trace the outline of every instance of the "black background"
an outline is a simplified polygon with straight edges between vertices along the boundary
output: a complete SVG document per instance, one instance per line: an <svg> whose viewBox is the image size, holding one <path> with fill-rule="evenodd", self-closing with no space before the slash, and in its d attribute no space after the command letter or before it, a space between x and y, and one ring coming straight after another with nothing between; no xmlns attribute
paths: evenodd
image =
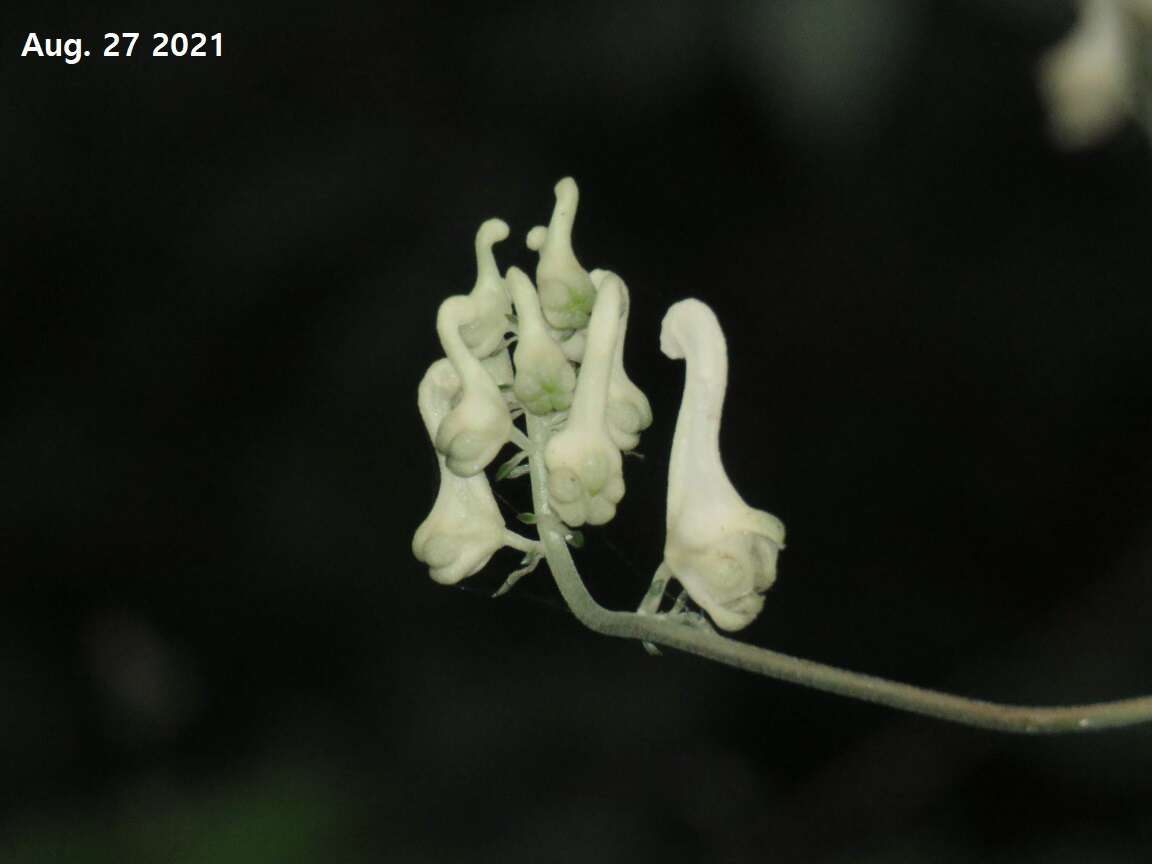
<svg viewBox="0 0 1152 864"><path fill-rule="evenodd" d="M570 617L543 570L497 602L487 597L517 560L508 553L456 590L435 586L410 553L411 535L435 497L436 465L415 408L415 383L439 352L432 324L439 300L472 287L472 234L483 219L500 215L514 230L497 259L531 269L523 232L549 217L555 180L574 175L582 193L574 243L584 265L619 271L634 295L627 366L657 412L617 521L588 535L579 563L594 594L615 609L635 605L661 555L664 473L683 369L657 351L659 320L669 304L690 295L712 304L728 331L732 367L723 442L728 471L748 500L785 520L790 542L764 612L742 639L851 668L996 700L1063 703L1133 696L1149 688L1149 574L1152 570L1152 302L1148 278L1152 175L1147 138L1134 124L1087 152L1063 153L1050 144L1034 77L1036 60L1074 21L1069 4L839 0L713 4L593 0L579 4L483 4L469 10L421 3L63 7L4 13L0 90L0 319L4 393L0 443L0 858L6 862L631 861L647 856L716 861L1145 861L1152 857L1152 734L1146 728L1073 738L1023 739L914 718L592 635ZM154 30L223 32L221 59L147 57ZM27 32L82 37L93 56L76 65L18 56ZM99 58L106 30L142 32L134 58Z"/></svg>

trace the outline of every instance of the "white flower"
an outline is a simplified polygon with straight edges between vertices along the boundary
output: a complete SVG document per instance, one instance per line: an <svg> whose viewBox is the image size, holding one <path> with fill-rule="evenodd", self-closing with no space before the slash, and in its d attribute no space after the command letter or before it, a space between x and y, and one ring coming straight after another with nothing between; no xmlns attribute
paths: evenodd
<svg viewBox="0 0 1152 864"><path fill-rule="evenodd" d="M596 292L588 273L581 267L573 251L571 235L579 197L577 185L571 177L559 181L554 188L556 200L549 227L537 226L527 235L527 247L539 253L536 279L544 318L558 330L574 330L587 326Z"/></svg>
<svg viewBox="0 0 1152 864"><path fill-rule="evenodd" d="M623 451L635 450L640 438L639 433L651 425L653 418L650 404L644 393L630 380L623 366L623 356L630 302L629 294L626 286L618 276L610 271L594 270L589 274L598 291L607 279L617 283L621 298L621 319L614 354L609 386L607 416L609 433L617 447Z"/></svg>
<svg viewBox="0 0 1152 864"><path fill-rule="evenodd" d="M611 520L625 491L620 453L609 434L606 415L609 383L620 320L620 296L618 280L606 280L597 296L591 317L584 359L566 426L550 440L545 450L545 464L549 472L549 497L551 505L559 517L570 526L603 524Z"/></svg>
<svg viewBox="0 0 1152 864"><path fill-rule="evenodd" d="M415 532L412 546L415 557L429 566L431 579L443 584L454 584L480 570L505 543L505 525L484 473L462 478L448 469L444 457L438 454L440 486L432 511ZM461 381L449 360L440 358L429 368L418 388L418 406L430 437L434 442L445 418L451 410L451 401L460 389Z"/></svg>
<svg viewBox="0 0 1152 864"><path fill-rule="evenodd" d="M474 305L471 298L458 295L447 299L441 304L437 318L437 331L444 350L462 384L462 392L458 401L439 426L435 441L436 449L445 456L447 467L462 478L482 472L508 440L512 430L512 420L507 406L495 381L468 348L463 339L461 329L473 321Z"/></svg>
<svg viewBox="0 0 1152 864"><path fill-rule="evenodd" d="M507 272L506 280L512 294L518 321L517 342L514 355L515 369L514 394L527 411L537 415L545 415L567 410L571 405L576 384L576 373L560 346L552 337L542 316L537 292L526 274L512 266Z"/></svg>
<svg viewBox="0 0 1152 864"><path fill-rule="evenodd" d="M1070 149L1091 146L1117 130L1129 117L1136 106L1137 59L1139 50L1147 51L1147 31L1152 22L1152 4L1145 0L1079 0L1080 19L1069 35L1045 54L1039 64L1040 88L1049 108L1051 131L1057 143Z"/></svg>
<svg viewBox="0 0 1152 864"><path fill-rule="evenodd" d="M667 500L667 532L663 563L696 603L708 613L720 628L733 631L747 626L763 607L763 594L775 580L778 551L784 546L784 526L774 515L749 507L731 484L722 465L719 447L719 428L727 380L727 355L725 337L711 308L691 298L673 305L663 319L660 347L667 357L686 360L686 380L672 445Z"/></svg>
<svg viewBox="0 0 1152 864"><path fill-rule="evenodd" d="M475 249L477 268L477 279L468 297L472 304L470 319L462 328L462 335L465 343L475 355L482 358L492 354L500 347L509 328L508 316L512 311L506 288L497 268L492 248L494 244L507 238L509 234L508 224L499 219L489 219L480 226L475 237Z"/></svg>

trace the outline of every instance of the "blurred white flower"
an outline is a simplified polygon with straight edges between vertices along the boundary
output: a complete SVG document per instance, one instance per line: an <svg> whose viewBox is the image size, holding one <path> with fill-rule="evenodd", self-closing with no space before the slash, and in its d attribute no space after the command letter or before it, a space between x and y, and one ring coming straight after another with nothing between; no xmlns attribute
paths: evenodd
<svg viewBox="0 0 1152 864"><path fill-rule="evenodd" d="M1139 117L1142 64L1152 47L1152 2L1148 0L1079 0L1079 21L1070 33L1042 57L1039 66L1040 89L1049 111L1050 131L1057 144L1068 149L1084 148L1099 143L1113 133L1135 114Z"/></svg>

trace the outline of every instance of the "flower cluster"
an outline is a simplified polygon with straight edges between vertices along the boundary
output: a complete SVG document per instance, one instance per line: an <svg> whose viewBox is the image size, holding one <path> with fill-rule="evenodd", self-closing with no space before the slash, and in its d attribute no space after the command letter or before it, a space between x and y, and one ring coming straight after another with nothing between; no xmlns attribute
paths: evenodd
<svg viewBox="0 0 1152 864"><path fill-rule="evenodd" d="M476 236L477 281L469 294L446 298L437 314L437 333L446 356L432 364L419 387L418 404L438 457L442 481L432 512L416 531L412 550L436 581L451 585L479 571L503 545L525 552L524 566L507 578L502 593L543 557L542 545L507 530L484 471L510 442L519 450L495 472L498 480L531 472L540 479L536 506L565 522L575 542L577 526L611 522L625 493L621 455L634 450L653 419L649 401L624 370L623 357L630 297L623 279L608 270L584 270L572 249L572 229L578 203L577 183L567 177L555 185L555 206L548 226L536 226L527 235L527 246L539 254L534 280L514 266L500 276L492 246L508 237L508 225L496 218L483 223ZM672 447L664 561L639 611L656 615L671 579L724 630L745 627L761 610L764 592L772 585L785 530L776 516L748 507L730 483L719 458L719 422L728 373L724 336L711 309L695 299L674 304L664 321L660 344L666 356L687 361L686 383ZM524 417L530 435L515 424Z"/></svg>
<svg viewBox="0 0 1152 864"><path fill-rule="evenodd" d="M446 356L432 365L420 387L418 403L441 466L441 488L432 512L416 532L412 549L438 582L454 583L480 570L502 545L511 545L538 559L538 545L506 530L484 471L510 441L520 447L502 474L512 477L524 473L519 463L532 456L526 436L513 422L528 413L545 421L552 433L540 457L548 469L551 510L570 527L610 522L624 493L621 450L633 450L653 418L648 400L627 376L622 362L629 300L624 281L609 271L583 269L572 248L572 231L578 203L578 187L570 177L555 185L555 206L548 226L537 226L528 233L527 246L539 254L535 281L515 266L500 275L492 247L509 236L507 223L491 218L478 229L475 242L477 278L471 293L444 299L437 314L437 333Z"/></svg>

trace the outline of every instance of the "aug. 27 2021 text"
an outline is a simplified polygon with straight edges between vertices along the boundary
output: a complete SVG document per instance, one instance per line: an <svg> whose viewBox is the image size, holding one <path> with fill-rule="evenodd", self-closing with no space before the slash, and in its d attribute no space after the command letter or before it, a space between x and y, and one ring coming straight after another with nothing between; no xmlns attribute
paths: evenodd
<svg viewBox="0 0 1152 864"><path fill-rule="evenodd" d="M135 51L141 34L137 32L103 33L103 49L99 56L114 59L148 56L158 58L218 58L222 56L222 33L207 34L200 32L187 33L179 32L170 33L156 32L145 38L151 42L150 51L146 44L139 53ZM30 31L25 38L21 52L21 58L62 59L67 65L75 65L92 54L91 50L85 49L82 36L49 36Z"/></svg>

